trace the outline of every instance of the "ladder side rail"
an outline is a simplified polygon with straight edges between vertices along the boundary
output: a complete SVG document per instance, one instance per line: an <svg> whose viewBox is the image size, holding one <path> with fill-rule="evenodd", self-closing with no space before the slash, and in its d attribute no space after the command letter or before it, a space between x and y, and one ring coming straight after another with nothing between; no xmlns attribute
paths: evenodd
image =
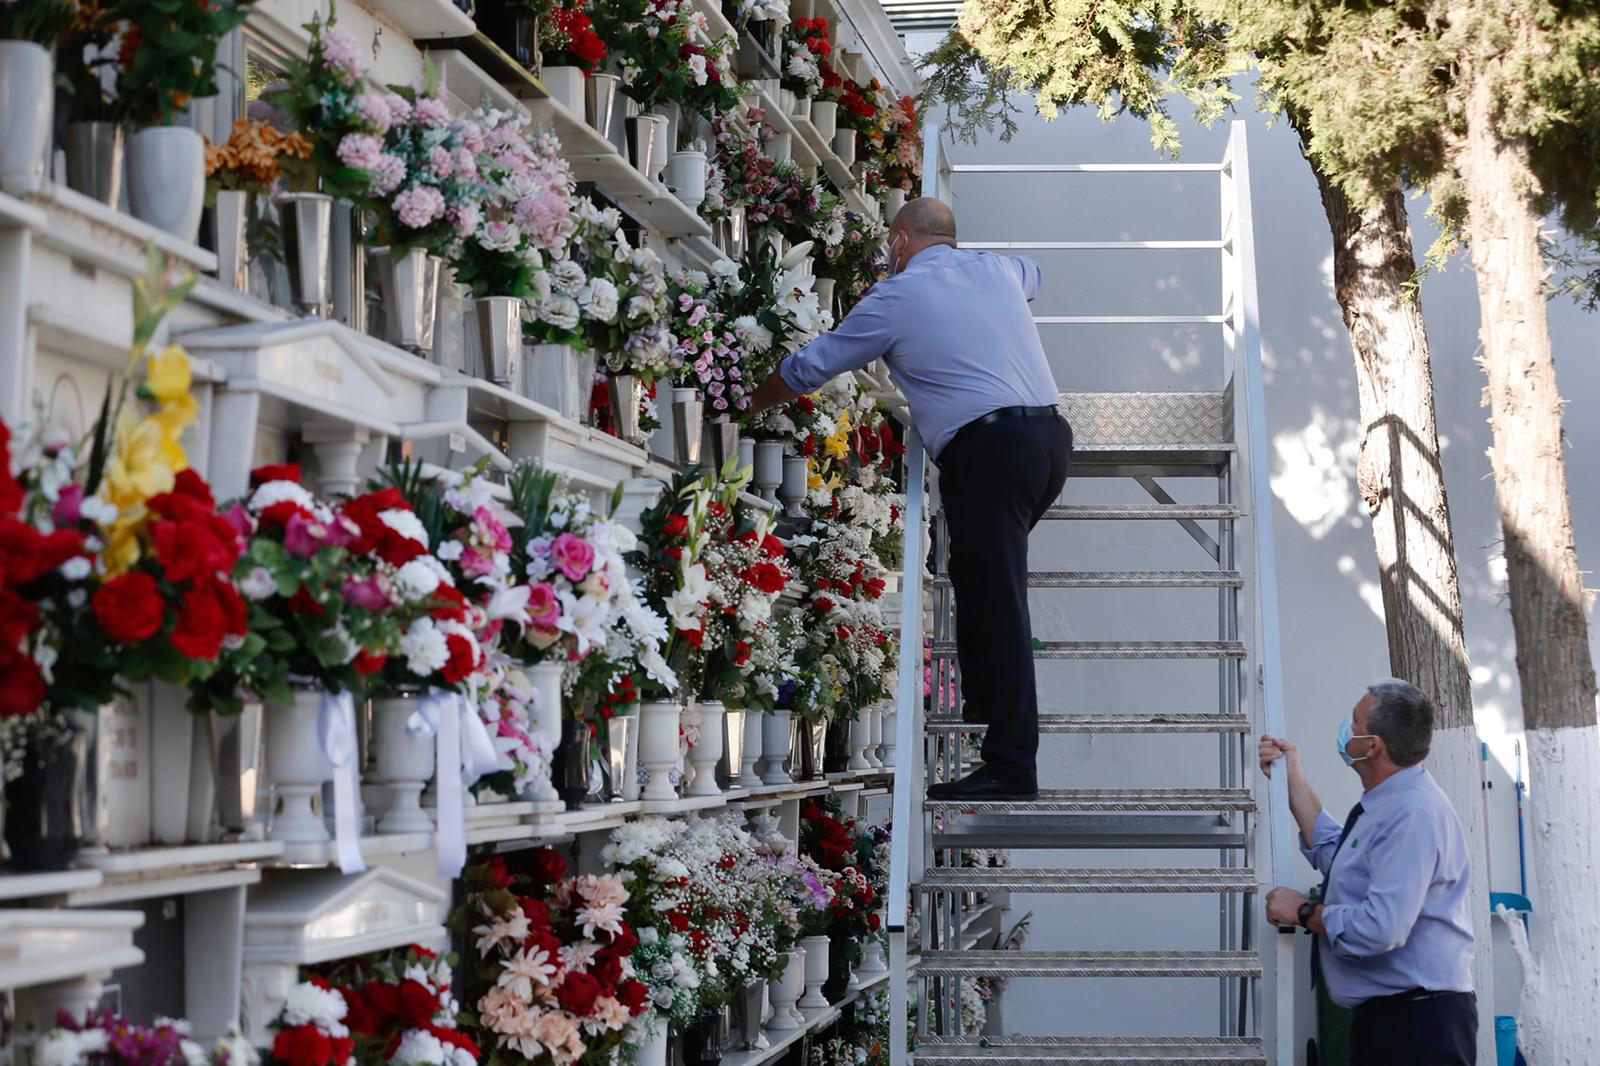
<svg viewBox="0 0 1600 1066"><path fill-rule="evenodd" d="M923 594L927 544L927 454L918 430L908 419L905 496L901 624L896 723L896 751L909 754L913 765L899 767L894 775L889 890L886 910L891 953L890 1002L890 1057L892 1066L907 1066L911 1062L906 1022L910 990L907 953L907 930L910 908L912 859L925 863L923 799L923 637L924 617ZM924 133L923 194L949 200L948 167L939 123L929 122Z"/></svg>
<svg viewBox="0 0 1600 1066"><path fill-rule="evenodd" d="M1253 689L1260 703L1255 719L1266 732L1283 736L1285 725L1271 487L1252 216L1252 204L1245 122L1233 121L1222 176L1224 230L1229 322L1223 329L1233 361L1234 418L1241 486L1249 493L1249 546L1254 572L1250 630L1256 677L1246 679L1246 691ZM1261 931L1260 948L1274 956L1274 1001L1264 1021L1270 1021L1269 1051L1279 1063L1294 1062L1294 937L1267 928L1263 910L1250 917ZM1295 859L1294 826L1289 807L1287 775L1279 772L1269 779L1264 825L1270 842L1261 878L1264 888L1288 876ZM1241 771L1252 773L1248 756Z"/></svg>

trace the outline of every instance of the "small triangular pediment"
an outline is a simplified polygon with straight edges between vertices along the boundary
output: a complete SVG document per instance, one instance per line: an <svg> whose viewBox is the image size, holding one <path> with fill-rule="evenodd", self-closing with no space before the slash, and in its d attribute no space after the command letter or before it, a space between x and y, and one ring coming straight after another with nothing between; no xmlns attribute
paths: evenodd
<svg viewBox="0 0 1600 1066"><path fill-rule="evenodd" d="M0 910L0 988L18 988L62 981L143 964L144 954L133 942L134 931L143 924L143 914L139 911L44 909Z"/></svg>
<svg viewBox="0 0 1600 1066"><path fill-rule="evenodd" d="M285 870L272 872L250 890L245 909L244 961L308 964L414 944L438 945L447 937L441 921L449 901L447 892L390 869L378 867L350 876L331 870Z"/></svg>

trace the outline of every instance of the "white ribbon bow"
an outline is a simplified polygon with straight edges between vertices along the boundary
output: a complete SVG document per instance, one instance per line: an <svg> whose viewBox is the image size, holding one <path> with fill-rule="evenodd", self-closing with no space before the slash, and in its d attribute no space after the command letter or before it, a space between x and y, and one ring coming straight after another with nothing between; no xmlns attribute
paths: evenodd
<svg viewBox="0 0 1600 1066"><path fill-rule="evenodd" d="M454 879L463 871L466 859L465 816L465 790L485 774L505 768L485 725L466 697L458 693L432 688L423 695L406 726L408 733L414 737L430 734L436 737L437 855L439 877Z"/></svg>
<svg viewBox="0 0 1600 1066"><path fill-rule="evenodd" d="M339 693L323 692L318 719L318 740L323 754L333 769L336 851L341 871L347 874L365 871L365 866L360 847L357 816L358 788L356 759L357 747L353 696L348 691Z"/></svg>

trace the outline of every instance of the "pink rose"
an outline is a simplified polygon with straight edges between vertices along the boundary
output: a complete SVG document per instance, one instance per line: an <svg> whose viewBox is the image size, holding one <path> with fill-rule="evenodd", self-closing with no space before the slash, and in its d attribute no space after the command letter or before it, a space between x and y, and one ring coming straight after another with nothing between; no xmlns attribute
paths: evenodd
<svg viewBox="0 0 1600 1066"><path fill-rule="evenodd" d="M471 577L482 577L492 573L494 567L492 555L468 547L462 553L459 564L463 573Z"/></svg>
<svg viewBox="0 0 1600 1066"><path fill-rule="evenodd" d="M52 519L59 526L75 526L81 518L81 509L85 493L83 486L76 484L69 484L61 489L52 511Z"/></svg>
<svg viewBox="0 0 1600 1066"><path fill-rule="evenodd" d="M558 626L561 616L561 605L556 591L553 585L547 582L541 582L531 586L527 606L527 610L530 621L537 628L554 629Z"/></svg>
<svg viewBox="0 0 1600 1066"><path fill-rule="evenodd" d="M342 595L346 602L362 610L377 612L387 610L394 605L385 583L377 574L364 579L348 578L342 590Z"/></svg>
<svg viewBox="0 0 1600 1066"><path fill-rule="evenodd" d="M569 532L564 532L558 536L552 544L551 553L552 562L568 579L575 582L581 581L593 569L595 554L593 545Z"/></svg>
<svg viewBox="0 0 1600 1066"><path fill-rule="evenodd" d="M316 554L327 544L330 531L326 524L312 517L308 517L304 511L297 510L289 518L285 526L284 539L285 549L292 555L303 558L308 558Z"/></svg>
<svg viewBox="0 0 1600 1066"><path fill-rule="evenodd" d="M240 536L247 538L254 534L256 523L247 510L242 504L236 503L227 509L221 512L221 517L231 525Z"/></svg>

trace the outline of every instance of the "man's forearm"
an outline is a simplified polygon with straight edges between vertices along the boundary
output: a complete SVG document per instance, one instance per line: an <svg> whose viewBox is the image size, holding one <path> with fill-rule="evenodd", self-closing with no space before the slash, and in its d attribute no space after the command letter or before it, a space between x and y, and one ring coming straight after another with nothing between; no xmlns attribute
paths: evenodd
<svg viewBox="0 0 1600 1066"><path fill-rule="evenodd" d="M1315 826L1322 808L1321 802L1297 764L1291 764L1288 779L1288 787L1291 810L1297 824L1306 847L1314 847Z"/></svg>
<svg viewBox="0 0 1600 1066"><path fill-rule="evenodd" d="M789 403L798 398L798 394L783 378L780 372L775 370L757 389L753 395L751 403L745 414L753 416L771 407Z"/></svg>

